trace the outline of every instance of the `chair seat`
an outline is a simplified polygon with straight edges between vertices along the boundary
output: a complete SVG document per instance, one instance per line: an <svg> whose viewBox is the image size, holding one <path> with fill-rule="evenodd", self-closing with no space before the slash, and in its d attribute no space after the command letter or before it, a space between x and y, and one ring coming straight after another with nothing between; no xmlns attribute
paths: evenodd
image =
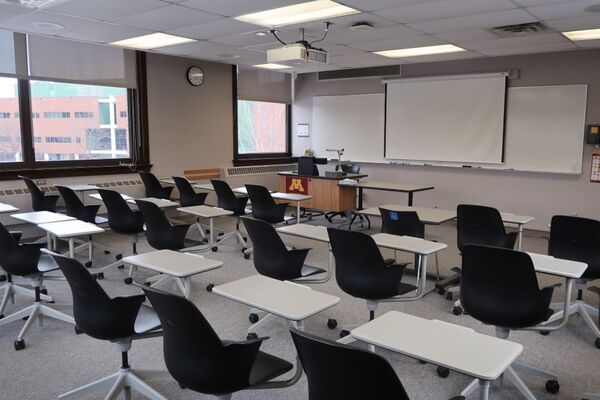
<svg viewBox="0 0 600 400"><path fill-rule="evenodd" d="M146 305L142 305L137 315L134 327L135 332L139 334L149 332L158 328L161 326L160 321L158 316L152 308Z"/></svg>
<svg viewBox="0 0 600 400"><path fill-rule="evenodd" d="M95 219L94 223L97 225L104 224L108 222L108 219L104 217L96 216Z"/></svg>
<svg viewBox="0 0 600 400"><path fill-rule="evenodd" d="M398 291L398 295L403 295L412 291L414 291L418 288L414 285L401 282L399 284Z"/></svg>
<svg viewBox="0 0 600 400"><path fill-rule="evenodd" d="M266 353L259 351L257 355L249 377L249 382L251 386L256 386L269 381L292 370L293 366L292 364L284 360Z"/></svg>
<svg viewBox="0 0 600 400"><path fill-rule="evenodd" d="M302 277L306 277L314 275L325 272L325 270L320 268L308 265L303 265L301 271L301 275Z"/></svg>
<svg viewBox="0 0 600 400"><path fill-rule="evenodd" d="M47 254L42 254L38 262L38 270L43 273L49 272L51 271L58 270L59 268L58 264L55 262L54 258Z"/></svg>

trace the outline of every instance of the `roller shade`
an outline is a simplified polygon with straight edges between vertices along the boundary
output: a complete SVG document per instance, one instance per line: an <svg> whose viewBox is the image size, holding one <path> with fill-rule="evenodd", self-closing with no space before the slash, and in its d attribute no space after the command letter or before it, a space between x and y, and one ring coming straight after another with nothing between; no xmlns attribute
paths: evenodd
<svg viewBox="0 0 600 400"><path fill-rule="evenodd" d="M136 60L134 51L114 47L77 42L47 37L29 35L28 39L29 61L29 75L35 79L65 81L132 88L136 88Z"/></svg>
<svg viewBox="0 0 600 400"><path fill-rule="evenodd" d="M291 79L291 75L286 73L266 70L255 68L238 66L238 83L237 87L238 95L238 99L243 100L284 103L291 104L292 100Z"/></svg>
<svg viewBox="0 0 600 400"><path fill-rule="evenodd" d="M12 32L0 30L0 73L5 74L9 74L13 75L16 74L15 55L14 37Z"/></svg>

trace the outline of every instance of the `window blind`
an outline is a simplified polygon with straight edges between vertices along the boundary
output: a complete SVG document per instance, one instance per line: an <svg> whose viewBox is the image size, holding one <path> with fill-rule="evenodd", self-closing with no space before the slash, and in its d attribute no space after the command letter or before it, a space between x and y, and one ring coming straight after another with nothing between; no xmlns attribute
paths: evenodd
<svg viewBox="0 0 600 400"><path fill-rule="evenodd" d="M285 103L290 105L292 101L291 78L290 74L274 71L264 70L256 68L238 66L238 99L244 100Z"/></svg>

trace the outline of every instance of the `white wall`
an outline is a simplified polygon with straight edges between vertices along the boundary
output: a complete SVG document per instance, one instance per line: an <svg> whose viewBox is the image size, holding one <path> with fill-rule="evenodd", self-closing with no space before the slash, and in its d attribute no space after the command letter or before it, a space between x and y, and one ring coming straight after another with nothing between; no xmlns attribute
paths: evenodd
<svg viewBox="0 0 600 400"><path fill-rule="evenodd" d="M556 214L571 214L600 219L600 210L596 207L600 196L600 184L590 183L591 155L595 149L587 144L584 149L583 174L576 176L446 168L422 167L375 164L363 164L363 171L369 175L369 179L435 185L434 191L415 194L415 205L453 209L460 203L484 204L496 207L504 211L534 216L536 220L527 227L546 230L552 216ZM600 123L600 75L597 70L600 63L600 50L589 50L572 52L466 60L420 64L408 64L403 66L403 76L408 77L500 71L515 68L519 69L519 79L509 81L511 86L526 86L576 84L588 84L587 123ZM380 79L362 79L319 82L315 73L298 76L295 83L293 148L295 154L301 154L305 148L311 147L311 138L297 138L295 130L296 123L310 123L312 132L312 96L375 93L382 93L385 89ZM365 191L365 203L371 207L389 202L406 203L406 195L386 192Z"/></svg>

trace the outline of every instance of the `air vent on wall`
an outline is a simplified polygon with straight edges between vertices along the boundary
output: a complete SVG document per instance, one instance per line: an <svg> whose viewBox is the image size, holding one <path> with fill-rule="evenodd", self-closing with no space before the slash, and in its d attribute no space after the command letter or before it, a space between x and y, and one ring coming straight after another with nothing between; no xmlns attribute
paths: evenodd
<svg viewBox="0 0 600 400"><path fill-rule="evenodd" d="M247 167L230 167L225 169L225 174L227 177L238 176L247 176L269 174L278 173L276 172L293 171L297 167L296 164L279 164L277 165L249 166Z"/></svg>
<svg viewBox="0 0 600 400"><path fill-rule="evenodd" d="M401 75L401 65L392 65L390 66L372 67L349 69L329 71L323 71L318 73L318 80L323 81L327 80L346 79L368 78L373 77L397 77Z"/></svg>
<svg viewBox="0 0 600 400"><path fill-rule="evenodd" d="M545 25L539 22L530 22L532 23L527 23L511 25L507 25L493 28L492 32L502 37L520 37L544 33L548 30Z"/></svg>

